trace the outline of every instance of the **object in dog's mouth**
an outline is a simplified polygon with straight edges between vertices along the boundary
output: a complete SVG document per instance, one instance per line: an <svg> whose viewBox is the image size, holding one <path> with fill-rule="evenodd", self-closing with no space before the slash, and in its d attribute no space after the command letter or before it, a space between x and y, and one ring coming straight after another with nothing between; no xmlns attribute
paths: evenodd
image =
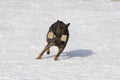
<svg viewBox="0 0 120 80"><path fill-rule="evenodd" d="M57 54L54 59L56 62L58 59L58 58L65 48L69 38L69 32L68 28L70 24L71 23L65 24L64 22L57 20L56 22L51 25L48 32L46 36L47 40L47 44L43 50L38 56L36 59L41 59L44 53L47 52L47 54L50 54L50 49L53 45L54 46L58 47L59 50Z"/></svg>

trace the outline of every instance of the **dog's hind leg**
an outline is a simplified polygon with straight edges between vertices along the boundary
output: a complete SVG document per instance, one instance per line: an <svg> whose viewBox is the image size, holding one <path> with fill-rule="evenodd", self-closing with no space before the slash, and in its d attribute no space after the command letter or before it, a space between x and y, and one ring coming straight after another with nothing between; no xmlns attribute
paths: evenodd
<svg viewBox="0 0 120 80"><path fill-rule="evenodd" d="M60 47L58 46L59 51L58 52L54 59L56 62L58 59L58 58L63 51L65 47Z"/></svg>
<svg viewBox="0 0 120 80"><path fill-rule="evenodd" d="M41 59L42 55L51 47L49 44L47 44L44 49L39 55L36 59Z"/></svg>

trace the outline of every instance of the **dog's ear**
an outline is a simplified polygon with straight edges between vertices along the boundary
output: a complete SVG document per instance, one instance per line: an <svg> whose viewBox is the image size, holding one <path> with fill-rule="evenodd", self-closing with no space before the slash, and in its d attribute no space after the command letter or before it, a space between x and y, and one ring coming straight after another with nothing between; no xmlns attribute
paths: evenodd
<svg viewBox="0 0 120 80"><path fill-rule="evenodd" d="M67 29L68 28L70 24L69 22L68 24L66 24Z"/></svg>

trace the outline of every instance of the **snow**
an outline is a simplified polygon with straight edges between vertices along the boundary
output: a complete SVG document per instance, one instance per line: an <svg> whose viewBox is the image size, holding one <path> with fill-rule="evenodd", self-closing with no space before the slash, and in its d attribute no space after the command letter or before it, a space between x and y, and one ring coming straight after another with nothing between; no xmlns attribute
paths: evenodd
<svg viewBox="0 0 120 80"><path fill-rule="evenodd" d="M105 0L100 1L94 0L85 0L87 1L81 0L0 0L0 80L120 80L120 37L120 3L116 1L117 2L112 2ZM70 33L70 37L67 46L64 51L60 56L58 61L53 61L54 57L58 51L56 47L52 47L50 55L45 54L41 60L37 60L35 59L42 50L46 44L46 36L48 29L52 23L58 20L58 19L64 21L67 25L67 23L71 23L69 29Z"/></svg>

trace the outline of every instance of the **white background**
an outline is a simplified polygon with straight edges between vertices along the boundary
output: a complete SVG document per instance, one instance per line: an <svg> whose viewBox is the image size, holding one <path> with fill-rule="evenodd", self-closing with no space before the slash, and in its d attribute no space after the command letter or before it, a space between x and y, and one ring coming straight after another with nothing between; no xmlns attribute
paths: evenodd
<svg viewBox="0 0 120 80"><path fill-rule="evenodd" d="M120 2L112 2L104 0L105 1L90 1L68 0L0 0L0 80L120 80ZM52 23L58 20L61 20L66 23L71 23L69 27L70 37L66 48L59 58L57 62L53 60L57 52L57 47L52 47L50 56L45 54L41 60L37 60L35 59L38 55L43 49L46 44L46 35L48 30Z"/></svg>

